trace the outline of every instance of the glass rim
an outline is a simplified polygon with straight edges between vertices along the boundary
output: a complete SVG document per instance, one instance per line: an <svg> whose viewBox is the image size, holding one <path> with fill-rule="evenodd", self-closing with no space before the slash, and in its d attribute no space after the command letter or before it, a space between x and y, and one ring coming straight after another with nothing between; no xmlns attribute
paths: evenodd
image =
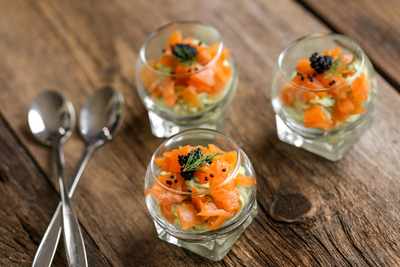
<svg viewBox="0 0 400 267"><path fill-rule="evenodd" d="M348 37L340 34L332 33L315 33L300 38L292 42L281 52L279 56L278 63L279 70L282 74L283 78L292 86L297 89L314 92L324 92L336 90L343 87L350 85L357 77L359 77L362 72L363 67L365 63L365 53L358 44ZM360 67L356 73L348 80L345 83L332 87L320 89L313 89L302 86L296 84L291 81L290 77L287 77L284 73L282 69L282 62L287 52L300 42L310 38L319 37L325 37L329 37L333 36L351 42L355 47L355 51L359 51L361 56Z"/></svg>
<svg viewBox="0 0 400 267"><path fill-rule="evenodd" d="M160 186L164 189L175 194L186 196L199 196L208 194L217 189L229 183L235 176L237 174L240 167L241 159L241 155L239 146L237 145L235 141L225 134L215 130L209 129L193 128L195 129L190 129L182 131L166 139L156 150L152 156L150 164L151 168L151 175L156 184ZM197 192L187 192L177 191L165 186L159 181L154 169L155 165L155 160L156 156L159 151L165 144L173 139L191 132L196 132L194 131L206 132L218 135L222 137L234 146L237 154L237 158L235 164L235 166L231 173L229 173L227 178L220 184L212 188L205 190Z"/></svg>
<svg viewBox="0 0 400 267"><path fill-rule="evenodd" d="M158 28L153 31L147 36L142 45L140 49L139 56L141 60L145 67L157 75L159 75L167 77L176 78L189 77L202 72L214 65L217 61L221 55L224 47L224 43L221 35L218 30L214 27L208 24L198 21L176 21L169 23ZM209 28L217 33L218 41L218 49L216 54L202 69L186 74L167 74L159 71L150 66L147 61L145 54L146 48L151 39L159 33L164 30L174 25L179 25L182 24L195 24L205 26Z"/></svg>

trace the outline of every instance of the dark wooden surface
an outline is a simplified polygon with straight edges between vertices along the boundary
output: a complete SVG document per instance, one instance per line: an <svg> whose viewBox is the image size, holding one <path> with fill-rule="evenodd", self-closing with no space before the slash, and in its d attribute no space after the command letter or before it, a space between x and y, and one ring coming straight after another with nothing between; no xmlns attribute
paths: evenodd
<svg viewBox="0 0 400 267"><path fill-rule="evenodd" d="M0 0L0 266L29 266L59 200L51 152L48 148L38 144L30 134L27 123L27 113L30 103L38 92L52 87L71 100L78 112L89 95L101 84L111 83L123 93L126 101L126 117L120 132L113 141L97 151L87 166L73 199L74 204L83 232L91 266L400 266L400 222L398 193L400 189L400 135L398 129L400 122L400 94L378 73L379 96L376 107L377 116L374 124L341 162L333 163L307 152L281 142L277 139L274 115L269 97L271 74L279 54L288 43L307 34L341 29L348 18L348 30L343 32L358 42L378 65L384 77L392 77L391 84L397 79L393 70L400 70L400 65L394 58L380 64L379 53L382 42L360 32L365 25L344 12L340 20L330 15L329 26L319 19L320 1L302 3L284 0L224 1L165 0L115 1L10 1ZM259 215L237 242L224 260L216 263L159 240L145 205L143 184L146 167L153 152L162 141L151 135L147 114L135 91L135 63L140 46L146 35L156 28L173 20L199 20L214 25L228 39L236 57L240 73L239 89L225 131L242 146L254 165L257 174ZM71 175L84 146L76 131L65 146L67 177ZM368 17L385 9L366 0L359 3L350 5L355 15ZM285 221L286 211L278 208L289 206L301 209L310 204L311 210L306 218ZM62 246L55 257L54 266L67 266ZM399 30L392 20L385 20L382 28ZM399 44L397 37L381 33L383 37ZM393 12L400 4L393 0Z"/></svg>

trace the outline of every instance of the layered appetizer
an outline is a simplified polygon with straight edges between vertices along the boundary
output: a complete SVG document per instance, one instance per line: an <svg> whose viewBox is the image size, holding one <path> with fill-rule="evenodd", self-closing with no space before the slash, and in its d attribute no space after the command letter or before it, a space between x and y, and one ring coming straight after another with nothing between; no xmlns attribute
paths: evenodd
<svg viewBox="0 0 400 267"><path fill-rule="evenodd" d="M156 164L162 168L162 173L157 177L159 184L154 185L151 189L146 189L146 196L148 194L157 200L157 209L164 218L171 224L184 230L193 231L217 230L227 220L237 215L248 202L248 197L246 192L242 187L251 187L255 181L252 177L246 177L244 168L240 166L237 173L232 173L237 162L237 155L235 151L225 152L211 143L207 147L197 146L196 147L186 146L164 153L163 157L159 157L155 158ZM172 191L193 193L196 195L188 195L176 194Z"/></svg>
<svg viewBox="0 0 400 267"><path fill-rule="evenodd" d="M370 83L368 74L364 71L349 84L346 83L360 70L359 53L349 54L343 53L340 47L332 50L323 50L322 53L315 52L310 57L304 58L299 60L290 83L286 83L280 94L280 99L293 119L301 123L307 128L319 128L325 130L330 130L355 121L361 114L365 113L366 109L363 104L369 100L368 93L370 90Z"/></svg>

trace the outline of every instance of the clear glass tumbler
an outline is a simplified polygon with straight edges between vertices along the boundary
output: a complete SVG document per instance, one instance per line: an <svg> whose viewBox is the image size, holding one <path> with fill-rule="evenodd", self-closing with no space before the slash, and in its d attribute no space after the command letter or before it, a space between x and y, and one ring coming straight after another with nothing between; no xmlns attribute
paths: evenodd
<svg viewBox="0 0 400 267"><path fill-rule="evenodd" d="M154 31L146 38L140 50L140 54L137 60L136 77L136 85L138 93L147 110L153 135L157 137L168 137L183 130L191 128L204 128L222 131L226 118L228 107L234 96L237 88L238 78L237 70L234 58L225 44L219 32L212 26L199 22L183 21L185 22L173 22ZM197 56L193 61L181 62L177 65L174 61L178 54L174 54L172 47L178 43L197 47ZM166 90L168 81L174 82L174 91ZM193 90L182 93L188 86ZM211 75L208 80L204 76Z"/></svg>
<svg viewBox="0 0 400 267"><path fill-rule="evenodd" d="M287 143L304 149L332 161L340 160L355 142L372 124L377 93L377 84L372 64L366 55L356 43L347 37L337 34L313 34L297 40L288 45L280 55L274 71L271 88L272 102L276 117L277 133L280 140ZM317 73L312 69L307 70L302 63L310 64L307 58L316 52L320 54L332 55L332 67L343 72L336 74ZM325 117L327 124L309 123L320 110ZM318 77L322 77L322 82L318 82ZM346 69L351 70L346 73Z"/></svg>
<svg viewBox="0 0 400 267"><path fill-rule="evenodd" d="M166 140L154 153L147 169L145 180L146 203L149 211L154 220L155 227L159 238L165 241L192 251L202 256L215 261L221 260L229 251L235 242L249 225L257 214L256 190L257 192L255 173L250 161L244 152L238 147L234 141L227 136L217 131L205 129L191 129L179 133ZM225 151L231 151L237 155L236 162L231 166L234 166L224 182L215 187L204 188L197 192L185 191L178 191L166 186L160 182L160 176L166 175L162 168L155 163L156 159L162 157L174 149L178 149L188 145L193 147L200 146L207 147L210 143ZM226 220L218 229L212 230L207 229L211 227L193 227L189 229L183 230L179 223L175 223L178 219L176 214L169 220L164 216L160 209L162 204L175 199L187 198L174 205L181 206L186 204L184 203L193 201L192 197L203 196L207 199L213 199L214 193L219 190L232 183L235 178L235 189L240 195L240 206L236 208L234 216ZM249 183L245 186L236 184L237 174L242 174L251 179ZM178 178L176 173L173 179ZM169 209L175 210L176 206ZM152 189L154 193L149 193ZM201 225L199 216L199 224Z"/></svg>

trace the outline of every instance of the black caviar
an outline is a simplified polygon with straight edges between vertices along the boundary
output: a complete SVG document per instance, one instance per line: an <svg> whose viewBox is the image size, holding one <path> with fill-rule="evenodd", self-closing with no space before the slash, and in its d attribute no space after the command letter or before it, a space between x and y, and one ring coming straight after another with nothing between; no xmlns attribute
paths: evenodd
<svg viewBox="0 0 400 267"><path fill-rule="evenodd" d="M324 56L320 55L316 52L312 54L312 55L310 58L311 63L311 67L318 73L323 73L331 68L332 61L332 57L327 55Z"/></svg>
<svg viewBox="0 0 400 267"><path fill-rule="evenodd" d="M179 155L178 158L179 165L182 166L186 164L188 160L190 155L193 153L193 159L196 160L202 157L201 149L199 148L197 149L192 151L186 155ZM179 170L181 170L181 175L185 180L189 181L193 178L194 174L194 171L187 171L183 172L184 167L183 167Z"/></svg>

